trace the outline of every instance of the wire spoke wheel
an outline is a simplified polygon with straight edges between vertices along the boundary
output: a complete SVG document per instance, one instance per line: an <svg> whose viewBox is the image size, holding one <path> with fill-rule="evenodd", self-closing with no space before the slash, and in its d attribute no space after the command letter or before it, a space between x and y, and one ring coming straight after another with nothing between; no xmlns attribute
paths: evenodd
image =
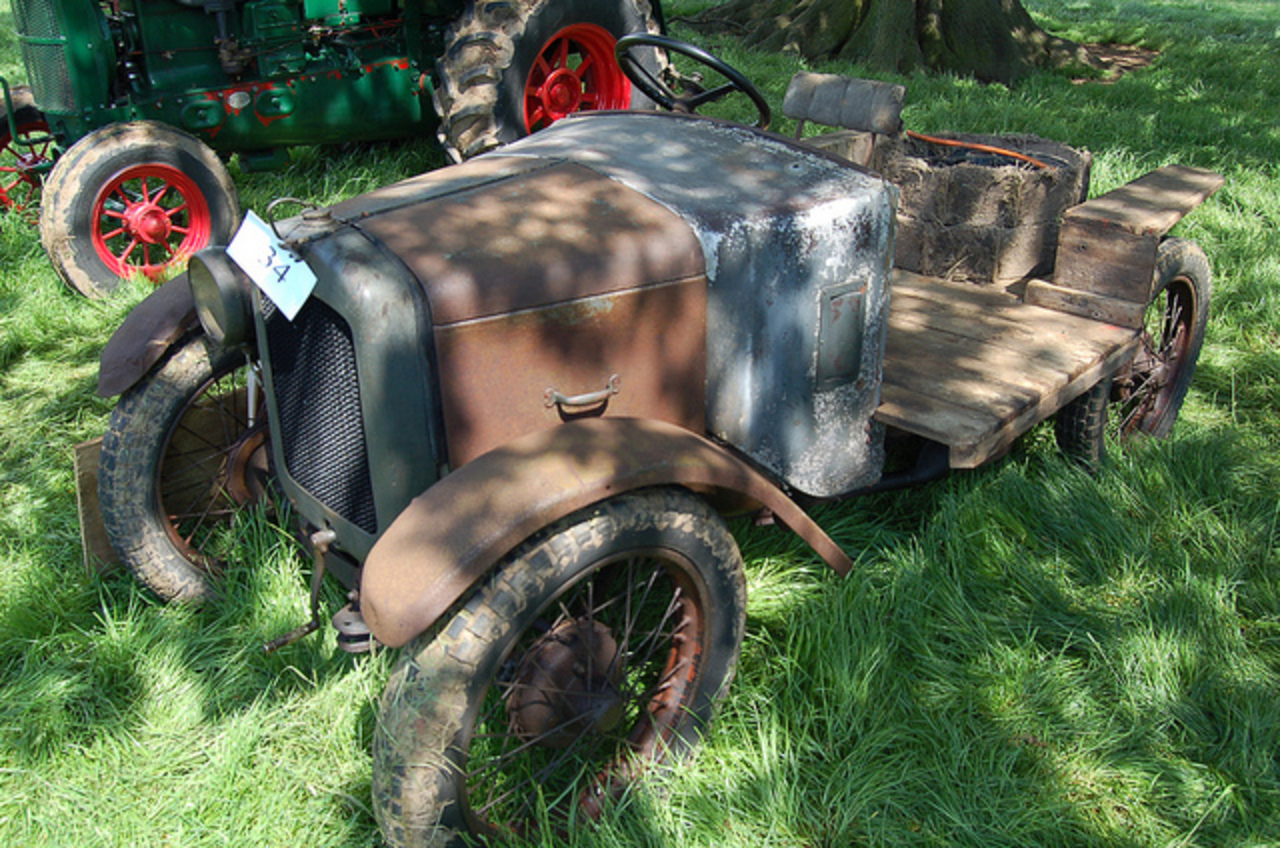
<svg viewBox="0 0 1280 848"><path fill-rule="evenodd" d="M1205 253L1194 242L1168 238L1159 246L1152 295L1140 331L1138 351L1125 367L1065 406L1058 414L1055 425L1058 444L1064 452L1094 471L1105 461L1107 437L1120 441L1140 436L1168 437L1178 416L1192 380L1206 331L1211 287L1211 270Z"/></svg>
<svg viewBox="0 0 1280 848"><path fill-rule="evenodd" d="M721 518L699 499L681 489L652 489L621 495L572 515L538 534L504 560L453 618L410 645L385 690L374 745L374 799L384 834L393 846L451 846L512 836L560 839L577 825L603 816L644 773L678 758L694 744L731 678L742 637L745 597L740 555Z"/></svg>
<svg viewBox="0 0 1280 848"><path fill-rule="evenodd" d="M1169 279L1162 292L1158 292L1146 313L1139 350L1130 364L1114 381L1112 391L1115 405L1112 411L1116 433L1121 439L1137 433L1154 433L1169 416L1172 406L1181 404L1189 377L1188 370L1194 368L1203 329L1197 334L1198 301L1200 296L1195 280L1182 273Z"/></svg>
<svg viewBox="0 0 1280 848"><path fill-rule="evenodd" d="M201 601L215 594L223 558L236 541L231 531L235 516L264 499L270 487L269 443L258 364L239 350L224 349L197 332L178 343L160 364L122 396L108 423L100 457L99 494L106 533L121 561L163 600Z"/></svg>
<svg viewBox="0 0 1280 848"><path fill-rule="evenodd" d="M686 702L701 643L702 619L688 561L666 552L652 551L606 562L560 597L515 643L483 700L474 728L465 773L467 799L476 831L503 827L522 833L542 804L554 814L553 823L566 828L577 811L598 816L601 798L611 796L633 772L634 763L653 756Z"/></svg>
<svg viewBox="0 0 1280 848"><path fill-rule="evenodd" d="M179 415L167 439L157 484L157 496L173 543L198 567L213 574L218 568L217 552L223 531L239 511L257 502L265 493L268 477L266 454L266 430L258 365L244 364L212 377L195 391Z"/></svg>

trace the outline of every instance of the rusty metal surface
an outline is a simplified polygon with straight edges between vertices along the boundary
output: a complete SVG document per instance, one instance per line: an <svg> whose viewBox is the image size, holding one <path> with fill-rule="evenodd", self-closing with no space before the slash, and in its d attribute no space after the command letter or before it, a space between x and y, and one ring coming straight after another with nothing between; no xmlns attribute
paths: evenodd
<svg viewBox="0 0 1280 848"><path fill-rule="evenodd" d="M875 483L883 466L882 432L871 420L877 406L888 309L888 277L893 254L895 190L882 179L854 165L792 141L740 126L676 114L602 113L568 119L502 149L504 156L571 161L598 171L676 211L694 229L703 250L708 281L707 426L712 435L731 444L799 490L814 496L835 496ZM838 346L860 346L857 361L839 356Z"/></svg>
<svg viewBox="0 0 1280 848"><path fill-rule="evenodd" d="M428 207L406 206L366 218L359 227L398 256L425 285L435 324L446 324L530 309L702 274L702 250L688 225L662 206L591 170L576 165L558 164L528 172L521 179L499 180L435 199Z"/></svg>
<svg viewBox="0 0 1280 848"><path fill-rule="evenodd" d="M428 628L504 555L538 529L585 506L626 491L654 485L683 485L717 500L762 505L805 540L841 575L853 567L850 558L792 501L771 482L740 459L702 437L672 425L654 421L608 418L581 421L529 434L462 467L417 497L385 532L370 552L362 571L361 597L364 618L376 638L385 645L398 648Z"/></svg>
<svg viewBox="0 0 1280 848"><path fill-rule="evenodd" d="M705 279L699 276L680 282L641 287L537 309L435 327L436 356L449 462L455 468L530 431L557 426L567 420L596 416L643 417L676 423L693 432L705 432ZM549 389L563 395L603 394L602 401L571 407L547 403Z"/></svg>
<svg viewBox="0 0 1280 848"><path fill-rule="evenodd" d="M183 273L162 285L135 306L101 351L98 391L100 397L113 397L129 389L159 360L173 343L198 323L187 275Z"/></svg>

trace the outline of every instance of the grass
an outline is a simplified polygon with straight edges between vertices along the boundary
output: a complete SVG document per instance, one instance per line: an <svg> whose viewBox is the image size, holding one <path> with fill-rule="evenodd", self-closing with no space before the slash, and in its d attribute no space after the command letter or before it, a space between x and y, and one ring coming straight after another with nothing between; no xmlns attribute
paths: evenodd
<svg viewBox="0 0 1280 848"><path fill-rule="evenodd" d="M574 844L701 846L991 845L1256 846L1280 844L1280 218L1280 6L1267 0L1028 0L1027 5L1051 31L1086 41L1139 44L1160 52L1154 64L1111 85L1075 85L1066 75L1044 74L1011 91L950 77L906 77L910 129L1036 133L1093 150L1095 193L1174 160L1224 172L1228 185L1176 231L1203 244L1215 266L1211 328L1191 395L1173 439L1127 446L1098 477L1076 472L1055 454L1050 433L1035 431L1002 463L921 488L817 509L819 520L859 562L854 574L840 581L785 531L735 527L749 567L748 637L736 683L698 757L601 826L573 835ZM112 403L94 395L99 348L144 290L135 284L110 302L89 302L61 289L26 222L0 218L0 704L0 845L377 845L368 799L372 714L392 656L346 657L327 632L265 657L257 646L306 619L306 570L280 523L260 516L243 523L223 602L198 611L161 607L124 574L87 575L80 563L71 446L101 433ZM284 174L236 175L244 206L260 209L281 194L330 202L442 162L427 141L398 146L300 151ZM676 24L675 34L707 44L759 81L774 105L800 63L794 57L757 55ZM0 72L21 77L10 27L0 25ZM815 69L866 75L854 66L820 66Z"/></svg>

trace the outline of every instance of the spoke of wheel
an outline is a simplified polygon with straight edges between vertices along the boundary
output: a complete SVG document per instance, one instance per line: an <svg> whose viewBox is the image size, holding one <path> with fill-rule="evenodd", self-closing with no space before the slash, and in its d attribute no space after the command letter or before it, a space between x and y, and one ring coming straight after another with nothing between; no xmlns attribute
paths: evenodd
<svg viewBox="0 0 1280 848"><path fill-rule="evenodd" d="M678 586L673 593L671 599L658 624L654 627L637 647L633 655L638 657L648 644L648 650L641 663L647 663L652 657L659 638L664 635L663 630L666 624L670 619L677 607L681 605L682 591ZM672 631L671 638L675 638L676 631Z"/></svg>
<svg viewBox="0 0 1280 848"><path fill-rule="evenodd" d="M646 583L643 596L633 609L630 604L631 599L634 594L630 587L634 585L634 574L636 566L642 561L634 557L628 561L628 579L627 604L630 611L626 620L622 637L619 641L619 648L618 655L619 659L629 655L631 635L635 627L639 616L645 608L651 593L660 575L660 569L653 568Z"/></svg>
<svg viewBox="0 0 1280 848"><path fill-rule="evenodd" d="M121 253L116 256L118 262L122 267L127 264L126 259L139 244L138 239L134 238L129 241L127 248Z"/></svg>

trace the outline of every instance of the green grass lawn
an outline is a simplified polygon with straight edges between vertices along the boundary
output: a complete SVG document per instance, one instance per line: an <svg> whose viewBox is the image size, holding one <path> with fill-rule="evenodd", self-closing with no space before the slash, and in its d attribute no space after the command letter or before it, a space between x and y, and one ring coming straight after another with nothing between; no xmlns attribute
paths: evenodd
<svg viewBox="0 0 1280 848"><path fill-rule="evenodd" d="M842 581L785 531L734 526L748 563L748 634L738 678L699 756L605 824L574 835L581 845L728 846L969 845L1280 846L1280 54L1280 5L1271 0L1025 0L1051 32L1086 41L1137 44L1160 52L1152 65L1111 84L1075 84L1066 74L1040 74L1013 91L949 77L897 78L909 86L906 126L917 131L1031 132L1092 150L1094 194L1172 161L1218 170L1227 186L1174 231L1203 245L1216 269L1209 335L1182 419L1171 440L1118 447L1104 473L1089 477L1056 455L1051 430L1036 430L999 464L920 488L817 509L818 519L858 562ZM87 575L80 560L71 446L102 433L112 402L95 397L98 351L145 287L135 284L109 302L91 302L62 289L26 221L0 218L0 756L0 846L365 846L379 842L369 803L372 717L392 656L347 657L327 631L266 657L259 645L306 620L307 570L280 518L243 521L223 601L199 610L162 607L124 574ZM286 173L244 175L233 165L244 208L261 209L277 195L332 202L443 162L426 140L395 146L299 151ZM798 59L749 53L676 22L673 34L708 45L748 72L777 105ZM22 79L7 0L0 0L0 74ZM673 17L708 3L669 3ZM867 76L854 65L813 68Z"/></svg>

